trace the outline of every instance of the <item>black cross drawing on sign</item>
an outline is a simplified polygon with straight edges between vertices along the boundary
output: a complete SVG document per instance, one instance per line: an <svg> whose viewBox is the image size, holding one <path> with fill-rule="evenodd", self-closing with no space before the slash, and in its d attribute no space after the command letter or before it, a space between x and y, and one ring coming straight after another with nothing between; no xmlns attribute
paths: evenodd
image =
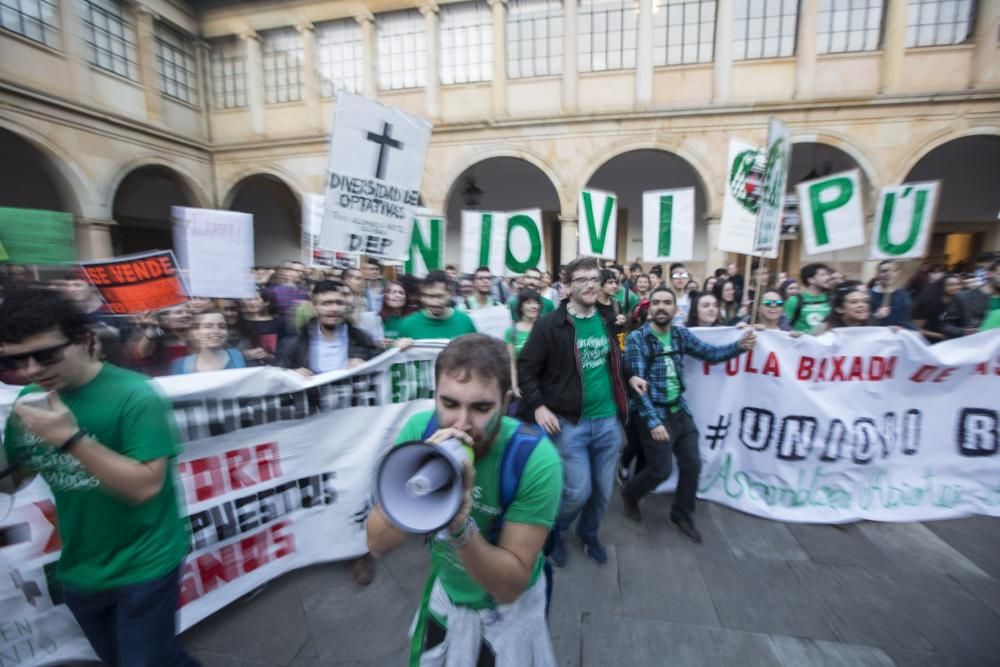
<svg viewBox="0 0 1000 667"><path fill-rule="evenodd" d="M392 128L392 123L385 122L382 135L371 132L367 132L367 140L379 144L379 151L376 170L376 178L380 179L384 179L386 166L386 160L387 156L386 151L387 147L391 148L402 149L403 143L395 139L392 139L390 135Z"/></svg>

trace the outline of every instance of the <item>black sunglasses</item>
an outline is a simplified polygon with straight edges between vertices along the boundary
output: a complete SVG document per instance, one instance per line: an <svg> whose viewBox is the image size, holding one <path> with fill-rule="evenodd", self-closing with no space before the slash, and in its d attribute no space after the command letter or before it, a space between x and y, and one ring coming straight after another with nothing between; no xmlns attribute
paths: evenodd
<svg viewBox="0 0 1000 667"><path fill-rule="evenodd" d="M58 345L29 352L18 354L0 356L0 368L7 370L20 370L27 367L30 359L32 358L39 364L43 366L51 366L63 360L65 348L73 344L75 341L68 341Z"/></svg>

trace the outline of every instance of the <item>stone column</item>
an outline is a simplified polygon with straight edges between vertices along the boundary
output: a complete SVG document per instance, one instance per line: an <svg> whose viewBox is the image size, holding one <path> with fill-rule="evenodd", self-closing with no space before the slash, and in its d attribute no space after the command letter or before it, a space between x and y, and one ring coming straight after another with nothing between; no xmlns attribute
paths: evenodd
<svg viewBox="0 0 1000 667"><path fill-rule="evenodd" d="M817 54L818 2L803 2L798 17L796 52L796 75L795 98L800 99L807 99L812 97L814 93L814 83L816 72Z"/></svg>
<svg viewBox="0 0 1000 667"><path fill-rule="evenodd" d="M979 14L976 20L975 48L971 76L971 88L995 88L1000 87L1000 55L998 55L998 36L1000 36L1000 2L994 1L978 2Z"/></svg>
<svg viewBox="0 0 1000 667"><path fill-rule="evenodd" d="M703 223L707 225L706 236L707 249L705 262L706 276L717 267L722 267L726 265L729 258L728 254L718 249L718 244L721 228L721 217L718 215L705 215ZM739 271L743 270L742 263Z"/></svg>
<svg viewBox="0 0 1000 667"><path fill-rule="evenodd" d="M59 19L61 30L62 48L67 57L69 77L68 85L74 99L85 100L92 98L92 74L87 57L84 39L84 26L75 2L60 2L59 7Z"/></svg>
<svg viewBox="0 0 1000 667"><path fill-rule="evenodd" d="M158 122L162 119L161 95L156 68L155 21L156 15L143 6L138 6L134 9L136 16L136 31L138 64L140 83L144 89L148 121Z"/></svg>
<svg viewBox="0 0 1000 667"><path fill-rule="evenodd" d="M75 221L75 229L77 245L77 260L88 260L109 258L114 256L111 234L111 228L118 225L114 220L102 220L77 217Z"/></svg>
<svg viewBox="0 0 1000 667"><path fill-rule="evenodd" d="M574 217L560 216L561 244L561 264L567 264L578 256L578 219Z"/></svg>
<svg viewBox="0 0 1000 667"><path fill-rule="evenodd" d="M378 78L377 61L377 43L373 16L370 12L354 17L361 29L363 49L363 77L361 93L372 100L377 97L377 82Z"/></svg>
<svg viewBox="0 0 1000 667"><path fill-rule="evenodd" d="M562 89L562 110L564 114L574 113L578 105L577 82L578 84L577 39L577 0L563 0L563 27L564 31L563 44ZM576 246L574 242L574 257Z"/></svg>
<svg viewBox="0 0 1000 667"><path fill-rule="evenodd" d="M716 7L716 17L715 52L713 76L714 89L713 94L713 103L718 104L724 104L728 102L731 94L731 81L733 61L732 44L732 33L733 23L732 0L718 0Z"/></svg>
<svg viewBox="0 0 1000 667"><path fill-rule="evenodd" d="M639 0L639 7L635 80L635 106L639 109L648 108L652 103L653 81L653 0Z"/></svg>
<svg viewBox="0 0 1000 667"><path fill-rule="evenodd" d="M250 112L252 132L256 135L263 136L266 132L264 109L265 98L262 57L260 41L260 37L255 31L239 35L246 47L246 91L248 107Z"/></svg>
<svg viewBox="0 0 1000 667"><path fill-rule="evenodd" d="M306 108L309 121L309 129L315 132L319 131L321 126L319 78L318 74L315 27L312 23L307 22L296 26L296 30L301 34L303 43L303 61L301 65L303 80L303 98Z"/></svg>
<svg viewBox="0 0 1000 667"><path fill-rule="evenodd" d="M506 0L488 0L492 14L493 65L492 72L492 109L494 118L503 118L507 116L507 76L506 23L507 17Z"/></svg>
<svg viewBox="0 0 1000 667"><path fill-rule="evenodd" d="M430 119L435 120L441 117L440 101L440 68L440 46L439 7L435 2L429 0L420 6L420 11L425 16L427 53L426 62L426 111Z"/></svg>
<svg viewBox="0 0 1000 667"><path fill-rule="evenodd" d="M885 23L883 29L883 40L879 92L891 92L898 87L905 51L907 12L907 0L888 0L885 15Z"/></svg>

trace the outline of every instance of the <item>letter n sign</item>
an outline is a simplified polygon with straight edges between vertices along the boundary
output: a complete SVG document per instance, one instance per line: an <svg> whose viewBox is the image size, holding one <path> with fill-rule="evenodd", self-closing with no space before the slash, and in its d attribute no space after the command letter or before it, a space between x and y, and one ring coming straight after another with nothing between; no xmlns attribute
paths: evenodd
<svg viewBox="0 0 1000 667"><path fill-rule="evenodd" d="M869 254L869 259L900 259L921 257L925 256L940 190L940 181L905 184L897 187L888 187L881 190L874 223Z"/></svg>
<svg viewBox="0 0 1000 667"><path fill-rule="evenodd" d="M444 219L440 217L427 217L421 216L413 219L413 228L409 250L409 255L404 266L405 273L421 277L426 276L429 271L443 269L445 240Z"/></svg>

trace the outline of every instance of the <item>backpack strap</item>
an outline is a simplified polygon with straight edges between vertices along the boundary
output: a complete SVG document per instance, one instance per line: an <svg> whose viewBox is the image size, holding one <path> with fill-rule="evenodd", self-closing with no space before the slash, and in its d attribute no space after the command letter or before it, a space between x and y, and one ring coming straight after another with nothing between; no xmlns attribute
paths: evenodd
<svg viewBox="0 0 1000 667"><path fill-rule="evenodd" d="M432 436L438 429L436 410L432 412L431 417L426 426L422 434L421 439L426 440Z"/></svg>
<svg viewBox="0 0 1000 667"><path fill-rule="evenodd" d="M546 435L537 425L521 424L504 450L499 467L499 501L501 508L501 513L493 519L487 538L490 543L494 545L498 544L506 512L516 496L520 481L528 460L535 448Z"/></svg>
<svg viewBox="0 0 1000 667"><path fill-rule="evenodd" d="M796 306L794 310L793 315L790 322L790 327L794 328L799 319L801 315L804 304L804 301L801 295L794 295L798 297L797 298Z"/></svg>

